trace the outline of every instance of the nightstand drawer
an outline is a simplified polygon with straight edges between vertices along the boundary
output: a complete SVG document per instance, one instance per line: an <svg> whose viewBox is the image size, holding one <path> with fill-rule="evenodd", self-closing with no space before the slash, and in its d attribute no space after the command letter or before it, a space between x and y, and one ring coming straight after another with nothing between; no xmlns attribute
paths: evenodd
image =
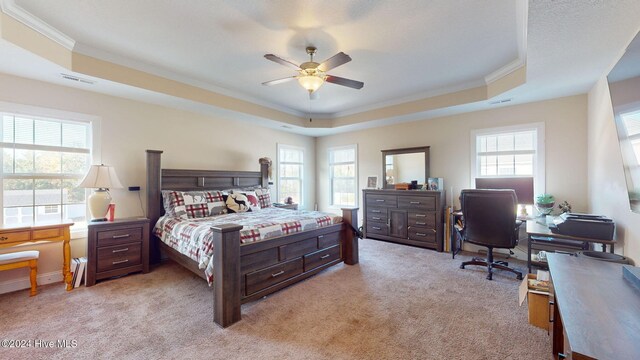
<svg viewBox="0 0 640 360"><path fill-rule="evenodd" d="M97 272L107 271L125 267L133 266L141 264L142 260L142 249L140 241L135 243L131 243L114 246L104 247L98 248L97 253L98 257L97 262Z"/></svg>
<svg viewBox="0 0 640 360"><path fill-rule="evenodd" d="M100 231L97 234L97 245L98 247L114 245L123 244L142 240L142 227L130 227L128 228L118 229L114 230Z"/></svg>

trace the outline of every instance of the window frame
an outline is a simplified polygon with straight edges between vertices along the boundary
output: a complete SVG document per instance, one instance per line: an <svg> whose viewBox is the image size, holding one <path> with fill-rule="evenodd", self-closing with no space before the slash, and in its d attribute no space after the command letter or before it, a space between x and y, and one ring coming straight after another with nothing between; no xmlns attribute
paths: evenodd
<svg viewBox="0 0 640 360"><path fill-rule="evenodd" d="M327 148L327 155L329 186L329 208L334 209L339 209L346 206L358 206L359 202L359 178L358 155L358 144L349 144L351 145L346 145L331 147ZM341 204L334 204L333 199L334 199L333 184L333 175L332 166L336 163L332 163L331 158L331 152L341 150L345 150L347 149L353 149L355 154L354 155L354 189L355 197L353 205ZM338 163L341 164L349 164L347 163Z"/></svg>
<svg viewBox="0 0 640 360"><path fill-rule="evenodd" d="M90 161L89 167L92 164L101 163L101 144L100 140L101 118L97 116L54 109L28 105L17 104L0 101L0 113L6 113L29 118L40 118L56 120L61 122L84 123L88 124L88 145ZM87 238L88 226L77 226L71 228L71 239ZM92 189L85 189L85 217L88 225L91 215L86 204L86 200L91 193ZM3 186L0 186L0 199L3 199ZM43 147L52 147L45 145L33 145L34 148ZM0 219L0 225L3 225L4 219L4 214ZM67 149L62 146L58 147L54 148ZM4 175L1 175L0 180L4 179ZM36 209L34 204L33 210L35 213ZM35 179L40 177L31 177ZM4 206L2 206L3 211L4 213ZM59 205L64 207L64 204Z"/></svg>
<svg viewBox="0 0 640 360"><path fill-rule="evenodd" d="M496 135L535 130L536 134L536 139L535 143L536 147L533 162L534 194L541 194L545 193L546 186L545 169L545 126L544 122L537 122L535 123L530 123L499 127L477 129L471 130L470 137L470 181L471 187L475 187L475 181L476 177L489 178L514 177L528 177L528 175L513 175L479 176L479 169L480 163L478 155L478 145L477 140L479 136Z"/></svg>
<svg viewBox="0 0 640 360"><path fill-rule="evenodd" d="M288 180L292 180L299 179L300 185L300 198L298 202L299 209L305 205L305 198L304 193L305 187L304 183L305 161L305 148L297 146L277 143L277 174L276 199L278 202L280 201L281 185L282 184L281 179ZM295 162L283 162L287 164L301 165L300 178L290 177L281 177L280 165L283 164L281 160L281 156L280 152L282 149L289 150L300 151L302 154L302 162L299 163Z"/></svg>

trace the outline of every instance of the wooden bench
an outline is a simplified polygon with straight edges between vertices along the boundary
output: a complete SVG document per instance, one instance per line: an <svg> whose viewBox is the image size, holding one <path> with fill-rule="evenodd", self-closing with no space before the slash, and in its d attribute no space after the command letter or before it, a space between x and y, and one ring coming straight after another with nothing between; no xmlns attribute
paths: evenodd
<svg viewBox="0 0 640 360"><path fill-rule="evenodd" d="M14 269L24 267L30 267L30 281L31 285L30 296L35 296L37 293L37 284L36 280L37 272L37 263L39 256L39 251L34 250L30 251L24 251L0 254L0 271Z"/></svg>

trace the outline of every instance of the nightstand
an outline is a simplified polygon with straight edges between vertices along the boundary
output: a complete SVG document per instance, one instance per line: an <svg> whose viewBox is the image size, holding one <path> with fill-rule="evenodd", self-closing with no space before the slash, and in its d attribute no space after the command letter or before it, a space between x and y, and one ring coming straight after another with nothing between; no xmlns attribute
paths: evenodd
<svg viewBox="0 0 640 360"><path fill-rule="evenodd" d="M273 206L278 208L294 210L298 210L298 204L296 203L291 204L279 203L274 203Z"/></svg>
<svg viewBox="0 0 640 360"><path fill-rule="evenodd" d="M146 274L149 270L149 219L143 218L116 219L112 222L97 222L88 224L88 253L86 286L93 286L98 280L140 271Z"/></svg>

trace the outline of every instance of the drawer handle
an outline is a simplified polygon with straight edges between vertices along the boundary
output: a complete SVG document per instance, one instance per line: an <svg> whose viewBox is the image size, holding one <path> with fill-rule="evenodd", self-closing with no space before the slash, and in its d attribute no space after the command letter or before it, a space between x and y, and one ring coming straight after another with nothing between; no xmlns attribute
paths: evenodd
<svg viewBox="0 0 640 360"><path fill-rule="evenodd" d="M331 254L328 254L321 256L320 259L321 260L325 259L331 256L329 255Z"/></svg>
<svg viewBox="0 0 640 360"><path fill-rule="evenodd" d="M283 274L284 274L285 271L283 270L281 271L280 271L276 273L271 274L271 277L274 278L279 276Z"/></svg>
<svg viewBox="0 0 640 360"><path fill-rule="evenodd" d="M319 240L320 239L324 237L324 235L318 235Z"/></svg>
<svg viewBox="0 0 640 360"><path fill-rule="evenodd" d="M424 214L417 214L414 216L419 217L426 217L426 215Z"/></svg>
<svg viewBox="0 0 640 360"><path fill-rule="evenodd" d="M423 237L428 235L424 233L416 233L417 236L423 236Z"/></svg>
<svg viewBox="0 0 640 360"><path fill-rule="evenodd" d="M372 213L381 213L381 211L379 210L371 210Z"/></svg>
<svg viewBox="0 0 640 360"><path fill-rule="evenodd" d="M381 228L379 227L371 227L376 230L381 230Z"/></svg>
<svg viewBox="0 0 640 360"><path fill-rule="evenodd" d="M418 201L410 201L410 204L420 204L420 202Z"/></svg>
<svg viewBox="0 0 640 360"><path fill-rule="evenodd" d="M0 236L0 241L8 240L8 237L2 236L1 238Z"/></svg>
<svg viewBox="0 0 640 360"><path fill-rule="evenodd" d="M123 259L125 260L116 261L112 262L112 265L120 264L125 263L129 261L128 259Z"/></svg>
<svg viewBox="0 0 640 360"><path fill-rule="evenodd" d="M121 249L113 250L112 253L125 252L129 250L129 248L125 248Z"/></svg>
<svg viewBox="0 0 640 360"><path fill-rule="evenodd" d="M385 202L385 200L383 199L376 199L376 202Z"/></svg>
<svg viewBox="0 0 640 360"><path fill-rule="evenodd" d="M416 225L426 225L426 222L416 222Z"/></svg>
<svg viewBox="0 0 640 360"><path fill-rule="evenodd" d="M381 220L381 218L379 217L372 217L373 220Z"/></svg>
<svg viewBox="0 0 640 360"><path fill-rule="evenodd" d="M130 237L130 234L125 234L123 235L115 235L111 238L116 239L126 238Z"/></svg>

